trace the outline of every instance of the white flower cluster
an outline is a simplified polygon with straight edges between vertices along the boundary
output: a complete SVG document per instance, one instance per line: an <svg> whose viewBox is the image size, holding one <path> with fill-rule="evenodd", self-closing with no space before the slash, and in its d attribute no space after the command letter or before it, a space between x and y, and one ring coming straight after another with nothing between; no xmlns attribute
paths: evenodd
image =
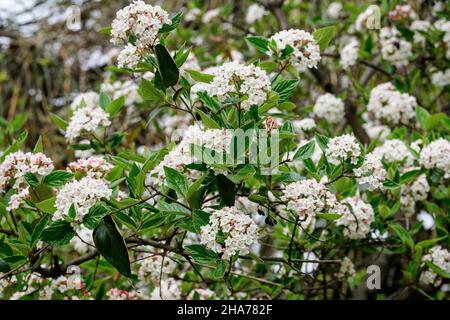
<svg viewBox="0 0 450 320"><path fill-rule="evenodd" d="M230 130L224 129L209 129L202 131L199 127L194 125L182 131L183 137L181 141L173 150L169 152L159 164L149 173L149 177L154 184L159 186L164 184L165 180L164 166L173 168L183 173L191 183L200 177L201 173L195 170L191 170L186 167L187 165L200 160L197 156L201 156L191 152L191 144L194 145L201 146L224 153L228 151L234 134Z"/></svg>
<svg viewBox="0 0 450 320"><path fill-rule="evenodd" d="M241 103L241 107L245 110L248 111L252 105L260 105L266 101L268 92L271 90L270 80L265 71L258 67L253 65L245 65L234 62L228 62L219 67L215 73L213 80L210 85L211 94L217 96L222 102L228 97L236 96L241 98L246 97Z"/></svg>
<svg viewBox="0 0 450 320"><path fill-rule="evenodd" d="M412 20L416 19L417 15L410 4L406 3L407 4L397 5L393 10L389 12L389 18L391 21Z"/></svg>
<svg viewBox="0 0 450 320"><path fill-rule="evenodd" d="M434 27L439 31L444 33L443 38L443 42L445 43L445 47L447 48L446 54L446 58L450 60L450 21L444 18L442 18L435 22Z"/></svg>
<svg viewBox="0 0 450 320"><path fill-rule="evenodd" d="M422 174L411 183L409 184L402 184L401 189L400 200L401 206L406 216L408 217L412 216L415 212L415 208L416 202L426 200L428 196L428 192L430 191L430 187L426 178L426 174Z"/></svg>
<svg viewBox="0 0 450 320"><path fill-rule="evenodd" d="M345 236L351 239L358 239L365 238L370 232L370 225L375 219L374 211L371 205L364 202L359 196L357 196L343 200L338 213L342 213L342 215L336 222L337 225L341 225L345 227L343 232Z"/></svg>
<svg viewBox="0 0 450 320"><path fill-rule="evenodd" d="M158 32L164 24L170 24L171 20L169 18L168 13L159 6L151 6L139 0L136 0L128 6L118 11L115 18L112 23L111 28L111 41L115 44L122 44L126 43L127 45L118 56L118 65L121 67L134 67L140 60L142 51L158 43ZM135 41L129 41L132 36Z"/></svg>
<svg viewBox="0 0 450 320"><path fill-rule="evenodd" d="M59 294L64 296L64 299L76 300L80 299L80 292L81 294L81 298L90 298L90 293L84 289L85 285L80 278L79 275L71 275L67 276L61 276L51 281L50 283L39 290L39 300L52 300L55 294ZM73 291L73 295L69 296L69 291Z"/></svg>
<svg viewBox="0 0 450 320"><path fill-rule="evenodd" d="M440 87L444 87L450 85L450 68L449 68L444 71L438 71L432 74L431 79L432 83L436 86Z"/></svg>
<svg viewBox="0 0 450 320"><path fill-rule="evenodd" d="M75 228L75 229L77 236L73 237L70 242L70 243L74 249L74 250L80 254L84 254L94 248L93 234L93 230L87 229L84 225L80 225Z"/></svg>
<svg viewBox="0 0 450 320"><path fill-rule="evenodd" d="M75 102L71 105L75 107L75 109L70 119L65 135L66 139L72 141L78 137L84 132L93 133L101 126L109 126L111 123L108 118L108 114L96 103L94 99L90 99L89 102L82 98L83 104L82 102L77 105L74 104Z"/></svg>
<svg viewBox="0 0 450 320"><path fill-rule="evenodd" d="M107 182L101 179L96 179L88 176L78 180L74 180L66 184L58 191L55 204L56 210L52 218L55 221L69 216L69 210L73 203L76 213L74 220L76 222L81 222L83 218L89 211L89 209L103 198L109 199L112 195L112 191L108 186Z"/></svg>
<svg viewBox="0 0 450 320"><path fill-rule="evenodd" d="M358 58L359 52L359 42L357 39L353 39L341 49L340 54L340 65L341 65L343 69L347 69L355 64Z"/></svg>
<svg viewBox="0 0 450 320"><path fill-rule="evenodd" d="M316 68L321 59L320 48L312 35L304 30L294 29L290 29L288 30L283 30L273 35L269 40L270 42L274 42L276 46L276 51L272 54L280 55L286 48L288 46L292 47L293 53L291 60L295 65L299 71L303 71L309 68Z"/></svg>
<svg viewBox="0 0 450 320"><path fill-rule="evenodd" d="M380 38L381 52L383 59L390 62L398 68L407 66L409 63L409 59L412 55L412 44L405 40L400 38L400 32L394 27L385 27L380 30Z"/></svg>
<svg viewBox="0 0 450 320"><path fill-rule="evenodd" d="M127 80L125 81L115 81L112 83L106 82L101 85L101 91L105 93L113 99L117 99L123 96L125 97L125 105L128 106L134 105L142 102L143 101L141 97L138 93L139 86L135 82L131 80Z"/></svg>
<svg viewBox="0 0 450 320"><path fill-rule="evenodd" d="M415 116L415 110L417 106L417 102L415 97L411 96L406 93L402 93L396 90L392 83L388 82L379 85L372 89L370 95L367 110L372 113L376 120L380 121L384 120L392 124L408 124Z"/></svg>
<svg viewBox="0 0 450 320"><path fill-rule="evenodd" d="M74 99L71 104L70 107L73 111L80 107L87 106L91 107L96 106L99 104L99 96L96 92L90 91L87 92L78 94Z"/></svg>
<svg viewBox="0 0 450 320"><path fill-rule="evenodd" d="M137 273L139 280L145 283L148 283L148 280L154 281L158 280L161 274L166 275L171 274L174 270L177 264L168 256L164 257L160 254L146 253L142 253L138 256L137 263L139 266Z"/></svg>
<svg viewBox="0 0 450 320"><path fill-rule="evenodd" d="M361 167L354 169L354 173L357 178L358 183L362 185L367 184L370 191L381 188L386 177L386 171L383 166L380 159L375 153L370 153L365 155L364 161Z"/></svg>
<svg viewBox="0 0 450 320"><path fill-rule="evenodd" d="M82 173L82 174L93 178L97 178L97 179L106 177L114 166L108 162L100 156L93 156L86 159L80 159L74 162L70 162L66 170L72 173Z"/></svg>
<svg viewBox="0 0 450 320"><path fill-rule="evenodd" d="M112 288L106 292L106 296L108 297L108 300L139 300L139 296L136 292L132 291L123 290L115 288Z"/></svg>
<svg viewBox="0 0 450 320"><path fill-rule="evenodd" d="M255 3L250 5L247 9L247 13L245 19L246 23L250 25L251 25L258 21L262 19L267 12L266 11L263 6Z"/></svg>
<svg viewBox="0 0 450 320"><path fill-rule="evenodd" d="M201 244L220 253L223 253L223 259L229 259L237 253L248 254L250 247L258 238L258 233L257 226L253 219L246 215L241 213L236 207L225 207L215 211L211 214L209 224L201 227ZM225 237L223 246L217 243L217 239L219 231L222 231Z"/></svg>
<svg viewBox="0 0 450 320"><path fill-rule="evenodd" d="M342 280L344 279L351 278L354 276L356 271L355 270L354 265L351 259L347 257L344 257L341 262L340 267L338 274L338 278Z"/></svg>
<svg viewBox="0 0 450 320"><path fill-rule="evenodd" d="M319 118L324 119L329 123L334 124L342 122L345 116L344 105L343 101L339 98L330 93L326 93L319 96L316 101L314 105L313 110L314 114Z"/></svg>
<svg viewBox="0 0 450 320"><path fill-rule="evenodd" d="M178 114L172 115L164 114L159 120L159 122L160 126L164 133L167 137L171 137L176 131L181 130L185 130L191 125L192 121L192 116L187 113L181 113L183 114Z"/></svg>
<svg viewBox="0 0 450 320"><path fill-rule="evenodd" d="M423 167L430 169L435 168L444 171L444 177L449 179L450 175L450 142L445 139L441 138L432 142L423 148L420 154L420 162Z"/></svg>
<svg viewBox="0 0 450 320"><path fill-rule="evenodd" d="M431 30L431 25L429 21L423 20L416 20L414 21L413 21L410 27L410 29L415 32L414 33L413 42L415 43L423 46L425 44L426 40L425 36L421 33L426 32L427 32Z"/></svg>
<svg viewBox="0 0 450 320"><path fill-rule="evenodd" d="M332 19L337 19L340 17L343 7L343 5L339 2L334 2L330 3L326 10L326 16Z"/></svg>
<svg viewBox="0 0 450 320"><path fill-rule="evenodd" d="M373 6L369 6L366 10L359 14L355 22L355 30L359 32L361 32L365 30L366 29L370 29L374 27L376 27L376 25L371 25L373 24L380 23L377 20L379 13L376 11L380 9Z"/></svg>
<svg viewBox="0 0 450 320"><path fill-rule="evenodd" d="M152 300L177 300L181 299L181 282L176 280L172 278L168 278L166 279L162 279L160 285L161 283L160 287L155 287L150 296L151 301Z"/></svg>
<svg viewBox="0 0 450 320"><path fill-rule="evenodd" d="M360 147L356 139L353 135L349 134L345 134L340 136L335 137L329 140L327 149L325 154L329 162L333 164L337 165L348 160L353 164L357 164L359 156L361 155Z"/></svg>
<svg viewBox="0 0 450 320"><path fill-rule="evenodd" d="M304 118L304 119L298 120L293 120L292 123L293 128L295 132L303 136L305 133L310 132L314 129L316 128L316 124L313 118Z"/></svg>
<svg viewBox="0 0 450 320"><path fill-rule="evenodd" d="M284 190L280 200L286 202L286 209L297 215L300 219L301 224L303 228L308 228L314 226L317 214L324 213L328 213L336 207L337 203L336 197L330 192L328 190L324 184L320 183L313 179L306 179L287 185Z"/></svg>
<svg viewBox="0 0 450 320"><path fill-rule="evenodd" d="M29 196L29 188L25 181L24 177L26 173L31 173L40 176L45 176L52 172L54 168L53 161L42 153L26 153L19 151L14 153L8 154L5 158L4 162L0 164L0 193L5 192L8 184L12 181L14 182L12 187L16 192L11 197L7 207L7 211L18 209Z"/></svg>
<svg viewBox="0 0 450 320"><path fill-rule="evenodd" d="M424 268L426 260L432 263L444 271L450 274L450 252L446 249L439 246L435 246L430 249L428 254L422 257L422 262L423 262L422 266ZM422 272L420 278L421 282L426 285L432 285L436 286L436 287L440 285L442 281L441 277L432 270L429 269Z"/></svg>
<svg viewBox="0 0 450 320"><path fill-rule="evenodd" d="M412 165L414 161L414 158L410 151L407 147L404 142L398 139L393 139L391 140L386 140L382 145L377 147L373 150L373 154L381 159L389 163L398 162L403 163L406 168Z"/></svg>

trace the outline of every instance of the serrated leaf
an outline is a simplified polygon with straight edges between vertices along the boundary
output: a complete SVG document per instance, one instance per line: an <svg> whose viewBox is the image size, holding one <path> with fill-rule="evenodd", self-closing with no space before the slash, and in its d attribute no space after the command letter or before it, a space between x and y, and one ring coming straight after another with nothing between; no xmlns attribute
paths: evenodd
<svg viewBox="0 0 450 320"><path fill-rule="evenodd" d="M75 234L74 230L71 226L69 222L62 220L58 220L53 222L47 227L43 230L41 236L41 240L48 244L55 245L59 246L68 244Z"/></svg>
<svg viewBox="0 0 450 320"><path fill-rule="evenodd" d="M321 52L322 52L327 48L333 37L335 32L336 28L335 26L328 26L317 30L313 32L313 36L320 48Z"/></svg>
<svg viewBox="0 0 450 320"><path fill-rule="evenodd" d="M293 160L304 160L308 159L313 155L315 147L315 141L310 141L299 148L295 154L293 158Z"/></svg>
<svg viewBox="0 0 450 320"><path fill-rule="evenodd" d="M213 263L219 259L219 257L214 251L206 249L206 248L201 245L197 244L193 244L186 247L186 250L189 255L191 255L196 262L201 263L209 264Z"/></svg>
<svg viewBox="0 0 450 320"><path fill-rule="evenodd" d="M168 167L164 166L164 169L166 181L168 186L184 197L186 197L188 190L188 185L186 177L183 176L178 170Z"/></svg>
<svg viewBox="0 0 450 320"><path fill-rule="evenodd" d="M63 185L70 179L73 177L73 174L63 170L57 170L52 172L43 179L43 184L53 187L59 187Z"/></svg>

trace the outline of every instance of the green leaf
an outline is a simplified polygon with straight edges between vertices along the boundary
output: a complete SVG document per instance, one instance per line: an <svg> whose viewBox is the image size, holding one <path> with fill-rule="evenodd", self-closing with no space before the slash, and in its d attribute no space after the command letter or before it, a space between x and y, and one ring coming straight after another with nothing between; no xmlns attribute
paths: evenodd
<svg viewBox="0 0 450 320"><path fill-rule="evenodd" d="M319 218L327 220L336 220L340 218L342 216L339 214L328 213L325 213L321 214L317 214L317 218Z"/></svg>
<svg viewBox="0 0 450 320"><path fill-rule="evenodd" d="M174 190L180 194L184 197L186 197L188 190L188 185L186 177L181 174L178 170L168 167L164 166L164 170L167 184L170 188Z"/></svg>
<svg viewBox="0 0 450 320"><path fill-rule="evenodd" d="M43 230L41 236L41 240L49 244L59 246L68 244L75 234L74 230L71 226L69 222L62 220L58 220L53 222L47 227Z"/></svg>
<svg viewBox="0 0 450 320"><path fill-rule="evenodd" d="M157 58L159 66L160 74L162 78L163 85L167 88L173 86L178 83L179 75L179 71L177 66L173 59L165 47L161 44L157 44L155 47L155 51Z"/></svg>
<svg viewBox="0 0 450 320"><path fill-rule="evenodd" d="M219 258L219 257L214 251L206 249L201 245L197 244L193 244L186 247L186 251L187 251L189 255L191 255L196 262L200 263L211 264L216 262Z"/></svg>
<svg viewBox="0 0 450 320"><path fill-rule="evenodd" d="M400 176L400 184L405 184L409 183L413 181L419 176L423 173L423 171L419 169L420 170L415 170L409 171Z"/></svg>
<svg viewBox="0 0 450 320"><path fill-rule="evenodd" d="M226 272L228 264L224 261L220 261L217 265L212 274L212 277L215 279L222 279L224 276Z"/></svg>
<svg viewBox="0 0 450 320"><path fill-rule="evenodd" d="M434 114L427 118L423 124L423 128L428 131L429 131L440 125L441 121L445 119L446 119L447 116L443 113L436 113L438 114Z"/></svg>
<svg viewBox="0 0 450 320"><path fill-rule="evenodd" d="M9 265L6 261L1 258L0 259L0 272L2 273L6 273L10 271L11 270Z"/></svg>
<svg viewBox="0 0 450 320"><path fill-rule="evenodd" d="M34 246L37 242L41 236L41 235L49 220L50 216L51 215L47 214L43 217L42 217L36 225L32 233L31 240L31 247L35 247Z"/></svg>
<svg viewBox="0 0 450 320"><path fill-rule="evenodd" d="M432 261L426 261L425 264L436 273L441 277L446 279L450 279L450 273L448 272L447 272L431 262Z"/></svg>
<svg viewBox="0 0 450 320"><path fill-rule="evenodd" d="M163 24L163 25L158 32L160 34L169 32L175 30L179 25L181 21L181 18L183 14L181 11L179 12L171 18L171 24Z"/></svg>
<svg viewBox="0 0 450 320"><path fill-rule="evenodd" d="M101 203L97 203L89 209L89 212L83 218L83 224L89 229L94 229L107 214L108 213L108 209Z"/></svg>
<svg viewBox="0 0 450 320"><path fill-rule="evenodd" d="M66 131L68 124L67 122L57 115L53 113L50 113L50 117L55 124L61 129L64 131Z"/></svg>
<svg viewBox="0 0 450 320"><path fill-rule="evenodd" d="M24 178L27 183L32 187L37 187L39 185L39 181L38 178L32 173L28 172L24 174Z"/></svg>
<svg viewBox="0 0 450 320"><path fill-rule="evenodd" d="M295 154L293 158L293 160L305 160L310 158L314 152L315 146L315 141L313 140L309 142L300 147Z"/></svg>
<svg viewBox="0 0 450 320"><path fill-rule="evenodd" d="M236 193L236 185L230 180L225 176L221 174L220 174L216 177L217 181L217 185L218 191L223 203L227 206L234 206Z"/></svg>
<svg viewBox="0 0 450 320"><path fill-rule="evenodd" d="M63 185L70 179L73 177L73 174L63 170L56 170L51 173L45 177L44 176L43 183L44 184L53 187L59 187Z"/></svg>
<svg viewBox="0 0 450 320"><path fill-rule="evenodd" d="M108 26L109 27L104 27L98 30L98 32L102 34L109 35L111 34L112 27Z"/></svg>
<svg viewBox="0 0 450 320"><path fill-rule="evenodd" d="M414 241L410 234L400 225L398 224L390 224L387 226L397 234L397 235L401 240L403 244L405 244L412 249L414 248Z"/></svg>
<svg viewBox="0 0 450 320"><path fill-rule="evenodd" d="M192 78L194 80L198 82L207 83L209 83L213 81L214 76L210 74L203 73L195 70L191 70L189 69L187 70L186 70Z"/></svg>
<svg viewBox="0 0 450 320"><path fill-rule="evenodd" d="M206 114L204 112L197 108L196 111L196 112L201 118L203 123L207 129L219 129L221 128L219 124Z"/></svg>
<svg viewBox="0 0 450 320"><path fill-rule="evenodd" d="M207 107L214 112L216 112L220 110L221 106L220 107L220 102L215 98L210 96L205 92L198 92L197 94L200 99L203 103Z"/></svg>
<svg viewBox="0 0 450 320"><path fill-rule="evenodd" d="M108 113L110 117L113 117L120 113L121 109L124 107L125 101L125 97L123 96L120 97L110 102L106 108L106 112Z"/></svg>
<svg viewBox="0 0 450 320"><path fill-rule="evenodd" d="M0 157L0 163L3 162L7 155L11 153L17 152L21 147L23 145L27 138L28 134L25 130L24 132L22 132L14 142L14 143L9 146L3 153Z"/></svg>
<svg viewBox="0 0 450 320"><path fill-rule="evenodd" d="M109 105L111 100L107 94L103 92L101 92L99 96L99 105L102 109L106 110L107 106Z"/></svg>
<svg viewBox="0 0 450 320"><path fill-rule="evenodd" d="M329 138L323 135L317 134L315 135L315 139L317 143L323 152L326 152L327 148L328 148L328 144Z"/></svg>
<svg viewBox="0 0 450 320"><path fill-rule="evenodd" d="M139 87L138 92L140 95L144 100L153 101L157 103L158 102L164 101L165 97L165 93L154 85L152 81L149 81L145 79L142 79Z"/></svg>
<svg viewBox="0 0 450 320"><path fill-rule="evenodd" d="M276 82L272 84L272 90L278 93L279 95L279 99L278 103L282 103L286 101L292 96L298 85L299 81L300 80L290 79L283 79L279 78Z"/></svg>
<svg viewBox="0 0 450 320"><path fill-rule="evenodd" d="M93 231L93 239L96 247L100 254L118 270L119 272L127 277L131 277L131 271L129 257L125 242L122 236L119 232L113 220L110 216L106 216Z"/></svg>
<svg viewBox="0 0 450 320"><path fill-rule="evenodd" d="M420 125L423 129L426 121L430 116L429 112L422 107L418 106L416 109L416 120Z"/></svg>
<svg viewBox="0 0 450 320"><path fill-rule="evenodd" d="M268 98L265 103L258 107L258 114L263 114L268 111L273 107L278 104L279 100L279 95L277 92L271 91L268 96Z"/></svg>
<svg viewBox="0 0 450 320"><path fill-rule="evenodd" d="M44 152L43 151L42 136L40 135L34 147L33 152L34 153Z"/></svg>
<svg viewBox="0 0 450 320"><path fill-rule="evenodd" d="M320 48L321 52L322 52L327 48L333 37L335 32L336 28L335 26L329 26L317 30L313 32L313 36Z"/></svg>
<svg viewBox="0 0 450 320"><path fill-rule="evenodd" d="M45 213L53 214L56 210L55 204L56 200L56 197L52 197L45 200L35 204L36 207L40 210Z"/></svg>
<svg viewBox="0 0 450 320"><path fill-rule="evenodd" d="M266 38L257 36L250 36L252 37L247 37L246 39L249 44L257 50L262 53L267 53L268 49L269 51L269 45L268 47L269 42Z"/></svg>

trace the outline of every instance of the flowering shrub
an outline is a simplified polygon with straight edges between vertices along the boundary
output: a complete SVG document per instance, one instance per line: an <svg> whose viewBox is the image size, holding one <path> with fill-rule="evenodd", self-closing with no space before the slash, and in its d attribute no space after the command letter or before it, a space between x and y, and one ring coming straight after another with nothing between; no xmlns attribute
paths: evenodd
<svg viewBox="0 0 450 320"><path fill-rule="evenodd" d="M450 34L449 7L420 1L384 1L379 7L354 5L360 1L323 2L324 7L292 1L258 1L243 9L226 4L206 11L199 1L191 1L178 13L172 14L158 6L136 0L118 12L106 32L121 50L96 91L80 93L62 113L49 115L67 142L67 155L57 161L51 160L51 147L38 139L32 151L27 151L27 133L7 123L0 146L0 298L4 299L246 299L449 298L450 261L449 244L450 119L447 115L450 90ZM379 266L378 287L373 290L366 270L371 265Z"/></svg>

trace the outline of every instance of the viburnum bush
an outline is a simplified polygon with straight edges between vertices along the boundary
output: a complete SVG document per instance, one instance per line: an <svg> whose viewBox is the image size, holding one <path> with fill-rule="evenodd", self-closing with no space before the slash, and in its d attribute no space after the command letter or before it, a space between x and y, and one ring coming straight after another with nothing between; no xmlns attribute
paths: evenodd
<svg viewBox="0 0 450 320"><path fill-rule="evenodd" d="M54 162L39 138L33 150L26 150L27 133L21 130L21 119L2 124L0 160L0 298L7 299L344 299L449 298L450 260L449 243L450 118L446 114L450 108L450 8L443 2L432 5L427 1L383 1L372 6L355 1L314 4L303 1L272 1L242 2L239 16L231 3L208 9L199 1L189 1L180 13L172 14L158 6L135 0L118 12L110 27L102 29L119 49L116 66L108 67L104 82L93 91L80 93L62 113L49 115L67 141L67 155ZM380 272L367 273L372 265Z"/></svg>

